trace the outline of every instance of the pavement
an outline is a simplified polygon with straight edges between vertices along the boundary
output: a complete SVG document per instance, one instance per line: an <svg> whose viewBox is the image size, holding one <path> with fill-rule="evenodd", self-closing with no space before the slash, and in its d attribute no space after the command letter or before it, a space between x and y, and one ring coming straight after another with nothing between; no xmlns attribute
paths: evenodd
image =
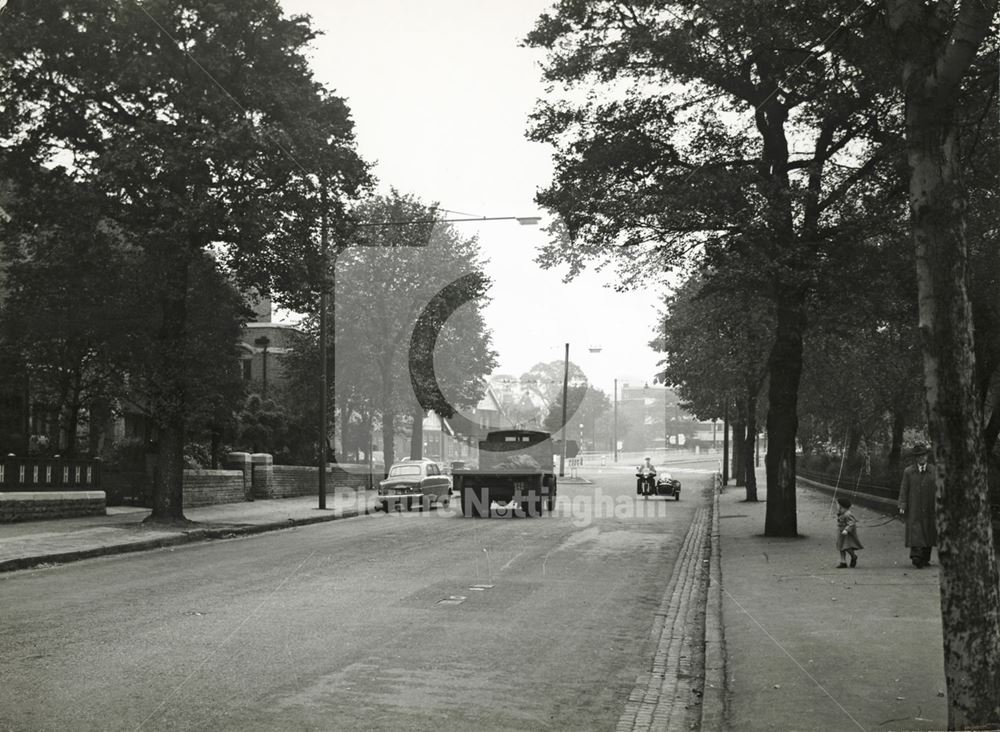
<svg viewBox="0 0 1000 732"><path fill-rule="evenodd" d="M835 541L835 517L831 497L802 486L797 493L799 538L780 539L763 537L766 502L765 475L759 471L758 503L746 503L744 489L730 486L716 496L711 526L712 546L707 596L703 729L808 731L867 730L941 730L947 727L937 564L919 570L910 566L901 523L891 516L855 505L863 546L856 569L839 569ZM176 529L143 525L148 509L125 507L109 508L106 516L0 524L0 572L37 567L92 557L255 533L356 516L375 507L373 491L328 494L327 509L320 510L315 496L187 508L184 514L198 525Z"/></svg>
<svg viewBox="0 0 1000 732"><path fill-rule="evenodd" d="M0 572L68 562L97 556L146 550L191 542L232 537L357 516L375 509L375 491L331 492L327 494L326 509L318 509L318 496L263 500L188 508L183 511L189 520L198 523L187 527L167 527L143 524L144 519L150 514L150 509L124 506L108 508L105 516L18 522L0 524Z"/></svg>
<svg viewBox="0 0 1000 732"><path fill-rule="evenodd" d="M721 619L725 641L726 705L724 712L730 730L834 731L845 730L945 730L947 725L938 564L918 570L911 565L903 541L903 524L894 516L854 505L863 549L855 569L838 569L839 555L835 548L836 528L832 497L802 486L797 491L798 538L765 538L763 532L766 507L766 483L763 470L758 472L758 503L745 502L745 489L729 485L717 500L721 555Z"/></svg>

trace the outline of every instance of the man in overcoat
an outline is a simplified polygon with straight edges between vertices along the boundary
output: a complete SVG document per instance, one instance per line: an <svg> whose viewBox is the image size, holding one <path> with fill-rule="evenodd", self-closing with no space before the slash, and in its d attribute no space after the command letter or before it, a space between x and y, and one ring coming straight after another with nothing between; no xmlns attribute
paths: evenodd
<svg viewBox="0 0 1000 732"><path fill-rule="evenodd" d="M928 464L928 448L922 444L916 444L912 451L916 463L904 469L898 500L898 509L903 518L905 529L905 546L909 547L911 561L915 567L921 568L930 564L931 552L937 541L935 502L936 484L932 466Z"/></svg>

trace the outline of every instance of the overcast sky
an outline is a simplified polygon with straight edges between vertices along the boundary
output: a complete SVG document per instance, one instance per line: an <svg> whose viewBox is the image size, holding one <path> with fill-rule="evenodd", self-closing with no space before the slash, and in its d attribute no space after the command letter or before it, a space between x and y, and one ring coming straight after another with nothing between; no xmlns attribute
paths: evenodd
<svg viewBox="0 0 1000 732"><path fill-rule="evenodd" d="M318 79L346 99L355 119L359 153L372 162L383 190L391 186L447 209L478 216L544 216L534 201L535 192L549 182L552 168L549 148L525 140L527 118L542 90L537 52L518 46L549 1L532 0L280 0L288 14L311 14L315 27L325 33L314 44L311 62ZM646 347L653 334L655 293L647 292L620 294L605 286L612 275L591 272L566 285L560 271L544 271L533 261L546 234L539 228L500 221L457 225L464 232L478 235L494 283L486 315L502 372L518 375L539 361L562 360L565 342L570 342L570 358L584 369L593 384L610 393L614 378L629 384L651 382L660 355Z"/></svg>

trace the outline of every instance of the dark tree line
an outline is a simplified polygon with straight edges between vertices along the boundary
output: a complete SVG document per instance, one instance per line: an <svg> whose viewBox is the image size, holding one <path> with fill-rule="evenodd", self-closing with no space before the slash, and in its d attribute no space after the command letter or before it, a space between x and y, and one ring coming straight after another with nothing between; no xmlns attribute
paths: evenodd
<svg viewBox="0 0 1000 732"><path fill-rule="evenodd" d="M997 29L995 0L786 3L779 12L762 13L757 4L650 0L566 2L541 17L525 42L548 52L543 71L552 88L535 113L530 135L556 149L555 178L537 199L562 218L541 264L568 264L573 273L592 261L616 261L627 286L648 274L683 267L694 275L668 305L666 378L678 384L703 416L717 416L725 404L742 405L745 419L755 394L766 394L767 536L795 536L796 450L806 425L844 433L850 447L877 419L890 421L890 453L898 460L903 427L927 425L939 466L938 501L950 724L957 729L998 723L998 638L997 570L990 529L985 464L998 432L995 347L996 277ZM707 378L688 364L699 357L729 360L733 366L717 367ZM922 375L923 410L914 409L915 372ZM701 311L704 334L692 339L691 313Z"/></svg>

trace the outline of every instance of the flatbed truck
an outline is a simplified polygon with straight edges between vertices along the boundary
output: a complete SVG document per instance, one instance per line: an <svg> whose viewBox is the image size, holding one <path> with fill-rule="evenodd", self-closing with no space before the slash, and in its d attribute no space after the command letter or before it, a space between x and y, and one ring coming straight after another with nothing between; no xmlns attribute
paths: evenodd
<svg viewBox="0 0 1000 732"><path fill-rule="evenodd" d="M502 430L489 432L484 440L479 441L479 467L475 469L463 468L454 469L452 475L455 489L459 492L463 516L489 516L492 503L505 504L528 516L539 516L546 510L553 511L557 492L557 478L554 470L553 443L548 432L530 430Z"/></svg>

